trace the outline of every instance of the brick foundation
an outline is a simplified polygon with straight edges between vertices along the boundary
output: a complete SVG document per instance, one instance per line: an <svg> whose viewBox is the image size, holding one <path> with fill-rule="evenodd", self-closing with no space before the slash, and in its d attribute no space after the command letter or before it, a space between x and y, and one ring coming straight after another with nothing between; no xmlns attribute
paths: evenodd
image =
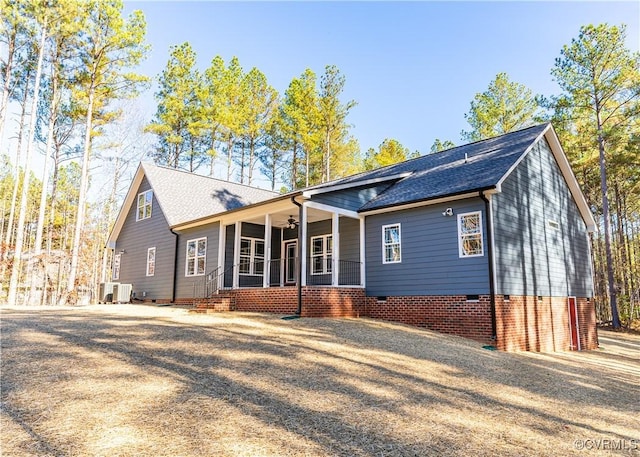
<svg viewBox="0 0 640 457"><path fill-rule="evenodd" d="M477 301L467 301L467 295L462 296L391 296L382 301L375 297L367 297L366 308L366 316L379 319L387 320L430 329L443 333L452 334L476 340L486 344L493 344L491 338L492 332L489 295L481 295Z"/></svg>
<svg viewBox="0 0 640 457"><path fill-rule="evenodd" d="M304 286L302 290L303 305L301 317L358 317L363 315L365 294L362 288L344 288L316 287ZM236 311L264 312L269 312L285 314L294 314L297 310L297 287L275 287L271 288L239 289L234 291Z"/></svg>
<svg viewBox="0 0 640 457"><path fill-rule="evenodd" d="M302 290L303 300L302 317L369 317L411 325L475 340L483 344L491 344L504 351L531 351L548 352L570 350L568 301L566 297L552 297L510 296L508 301L501 295L496 295L496 339L492 338L491 308L489 295L480 295L477 300L467 300L467 295L453 296L391 296L382 301L375 297L366 297L363 288L340 288L305 286ZM294 314L297 310L297 287L273 287L269 288L250 288L225 291L224 295L205 300L197 300L197 308L221 311L265 312L283 314ZM585 350L598 348L594 303L585 297L576 299L581 349Z"/></svg>
<svg viewBox="0 0 640 457"><path fill-rule="evenodd" d="M497 347L502 350L511 351L532 351L549 352L570 350L570 343L568 301L567 297L548 297L510 296L507 302L502 295L497 295L496 300L496 321ZM594 349L598 347L595 311L593 302L586 298L577 297L576 300L578 315L580 341L582 350Z"/></svg>

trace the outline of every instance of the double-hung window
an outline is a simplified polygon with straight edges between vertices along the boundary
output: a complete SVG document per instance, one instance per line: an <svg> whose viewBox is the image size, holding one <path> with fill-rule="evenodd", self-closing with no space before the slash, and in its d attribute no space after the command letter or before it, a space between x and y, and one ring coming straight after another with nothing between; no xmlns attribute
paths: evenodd
<svg viewBox="0 0 640 457"><path fill-rule="evenodd" d="M207 241L206 236L202 238L187 241L186 258L186 267L185 276L196 276L205 274L206 264L206 257Z"/></svg>
<svg viewBox="0 0 640 457"><path fill-rule="evenodd" d="M152 211L152 206L153 194L152 190L149 190L138 194L136 220L138 221L146 219L151 217Z"/></svg>
<svg viewBox="0 0 640 457"><path fill-rule="evenodd" d="M332 272L332 247L333 249L332 235L323 235L319 236L311 237L311 264L312 268L311 272L313 275L328 274Z"/></svg>
<svg viewBox="0 0 640 457"><path fill-rule="evenodd" d="M401 224L397 223L397 224L384 225L382 228L383 260L383 264L394 263L401 263Z"/></svg>
<svg viewBox="0 0 640 457"><path fill-rule="evenodd" d="M482 216L480 212L458 214L458 231L459 253L459 257L463 258L470 257L483 256L484 253L483 248L482 221Z"/></svg>
<svg viewBox="0 0 640 457"><path fill-rule="evenodd" d="M242 237L240 241L240 253L239 274L244 275L262 275L264 271L264 264L265 250L264 241L260 239Z"/></svg>
<svg viewBox="0 0 640 457"><path fill-rule="evenodd" d="M155 270L156 248L154 247L150 247L152 248L148 248L147 254L146 271L146 276L154 276Z"/></svg>

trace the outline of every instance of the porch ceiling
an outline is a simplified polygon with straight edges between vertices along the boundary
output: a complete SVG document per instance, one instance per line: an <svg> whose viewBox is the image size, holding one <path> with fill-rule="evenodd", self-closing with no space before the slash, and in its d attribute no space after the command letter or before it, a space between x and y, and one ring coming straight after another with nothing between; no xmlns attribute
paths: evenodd
<svg viewBox="0 0 640 457"><path fill-rule="evenodd" d="M291 208L278 210L272 213L270 212L272 220L272 226L275 227L282 228L287 227L289 218L292 217L297 222L299 222L299 215L298 208L291 204ZM307 219L308 223L317 222L323 220L331 219L331 213L314 208L307 208ZM246 219L242 219L243 222L256 223L254 224L264 225L265 219L264 214Z"/></svg>

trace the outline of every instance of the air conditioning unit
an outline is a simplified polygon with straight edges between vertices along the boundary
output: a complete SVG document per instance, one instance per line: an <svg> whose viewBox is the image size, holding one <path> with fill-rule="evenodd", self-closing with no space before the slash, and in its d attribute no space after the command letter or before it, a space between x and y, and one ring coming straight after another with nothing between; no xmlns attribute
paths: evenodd
<svg viewBox="0 0 640 457"><path fill-rule="evenodd" d="M120 283L113 282L107 282L105 283L100 283L99 287L98 302L101 303L113 303L113 297L114 287Z"/></svg>
<svg viewBox="0 0 640 457"><path fill-rule="evenodd" d="M124 284L116 283L113 288L113 303L130 303L131 299L132 288L132 284Z"/></svg>

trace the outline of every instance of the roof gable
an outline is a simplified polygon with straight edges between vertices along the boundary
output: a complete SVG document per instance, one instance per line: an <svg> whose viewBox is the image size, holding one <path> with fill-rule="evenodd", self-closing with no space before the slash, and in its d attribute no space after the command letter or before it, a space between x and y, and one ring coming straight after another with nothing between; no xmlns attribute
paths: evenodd
<svg viewBox="0 0 640 457"><path fill-rule="evenodd" d="M437 153L430 154L380 170L382 172L396 174L401 171L413 171L410 175L399 181L385 192L363 206L359 211L369 211L394 206L419 202L449 196L494 188L497 184L523 156L546 129L547 125L539 125L497 137L457 147Z"/></svg>
<svg viewBox="0 0 640 457"><path fill-rule="evenodd" d="M131 184L109 238L110 243L115 242L131 207L135 203L138 190L145 176L153 191L160 208L170 227L210 215L225 212L272 198L278 195L274 192L186 172L181 170L159 166L148 163L140 163Z"/></svg>

